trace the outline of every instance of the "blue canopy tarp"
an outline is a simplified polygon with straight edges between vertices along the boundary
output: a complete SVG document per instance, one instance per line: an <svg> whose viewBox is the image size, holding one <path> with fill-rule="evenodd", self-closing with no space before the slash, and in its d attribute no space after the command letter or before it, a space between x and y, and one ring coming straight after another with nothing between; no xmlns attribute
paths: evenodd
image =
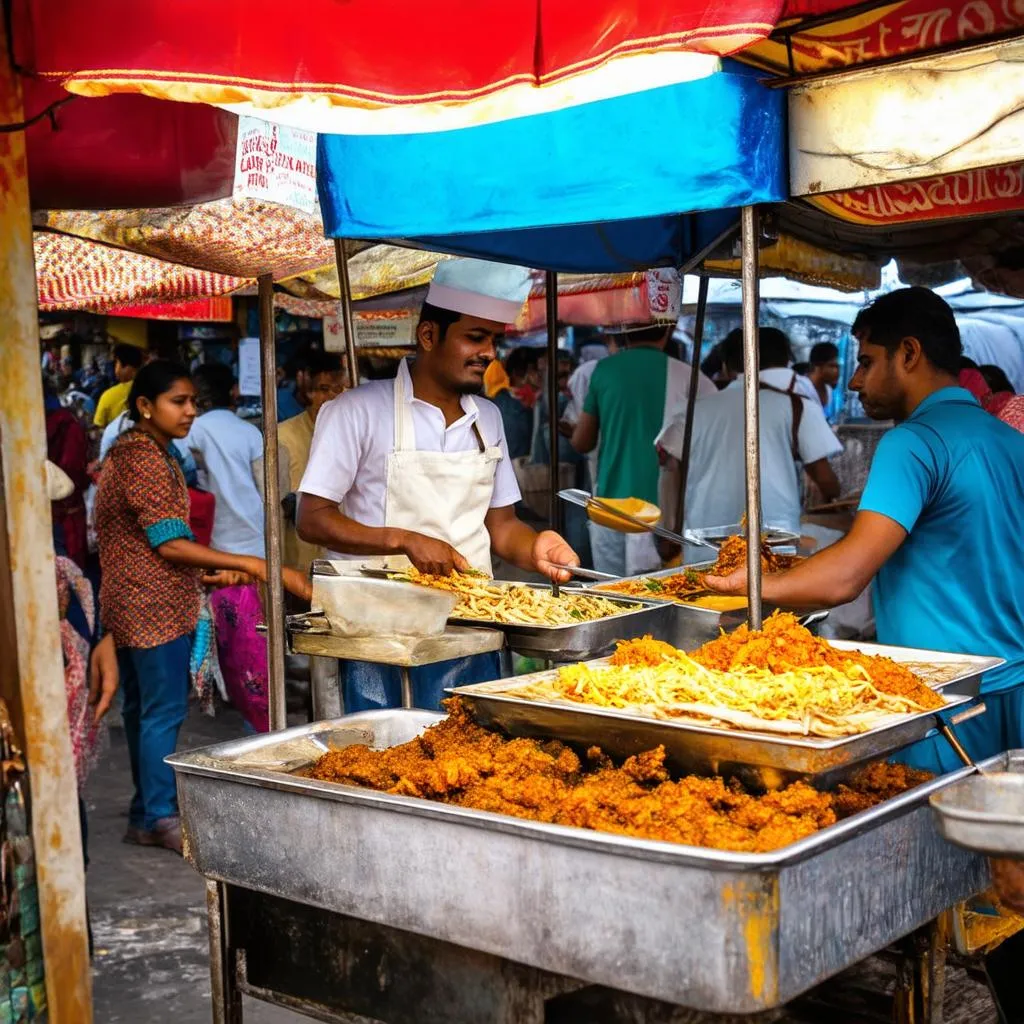
<svg viewBox="0 0 1024 1024"><path fill-rule="evenodd" d="M738 207L786 199L785 94L764 87L751 70L728 61L721 71L705 78L543 114L448 132L410 135L319 136L317 173L325 232L330 237L373 239L568 272L615 272L659 265L681 266L736 223Z"/></svg>

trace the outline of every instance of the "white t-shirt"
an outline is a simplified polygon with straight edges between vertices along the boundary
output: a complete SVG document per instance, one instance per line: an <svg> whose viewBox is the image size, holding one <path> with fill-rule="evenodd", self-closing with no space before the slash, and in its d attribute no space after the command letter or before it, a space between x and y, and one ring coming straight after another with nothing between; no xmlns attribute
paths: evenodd
<svg viewBox="0 0 1024 1024"><path fill-rule="evenodd" d="M394 380L379 380L366 383L339 396L321 408L316 423L308 463L299 488L301 492L315 495L345 506L346 515L368 527L384 527L387 459L394 449ZM500 410L491 402L481 397L463 396L461 402L465 415L446 428L442 410L414 396L406 359L401 361L398 372L404 376L406 399L411 405L416 447L419 451L452 452L478 450L479 446L472 426L476 423L486 445L500 447L503 456L497 465L490 508L514 505L521 495L508 452Z"/></svg>
<svg viewBox="0 0 1024 1024"><path fill-rule="evenodd" d="M563 419L574 426L578 423L590 385L591 378L600 360L590 360L580 364L571 374L566 385L571 396L564 411Z"/></svg>
<svg viewBox="0 0 1024 1024"><path fill-rule="evenodd" d="M243 420L228 409L213 409L197 418L184 443L195 455L200 474L200 483L213 493L216 499L211 545L215 549L234 554L265 556L263 503L254 476L253 463L263 457L263 438L259 429Z"/></svg>
<svg viewBox="0 0 1024 1024"><path fill-rule="evenodd" d="M719 393L699 400L696 404L686 502L686 527L696 529L739 523L745 511L744 400L742 376ZM801 505L799 472L791 451L793 409L790 397L761 389L760 394L760 441L763 524L799 533ZM801 463L805 465L842 452L842 445L827 423L817 394L804 402L797 440ZM659 437L659 443L676 458L681 457L684 428L683 417L677 415ZM781 374L788 374L784 388L792 378L792 370L762 370L760 380L776 388Z"/></svg>

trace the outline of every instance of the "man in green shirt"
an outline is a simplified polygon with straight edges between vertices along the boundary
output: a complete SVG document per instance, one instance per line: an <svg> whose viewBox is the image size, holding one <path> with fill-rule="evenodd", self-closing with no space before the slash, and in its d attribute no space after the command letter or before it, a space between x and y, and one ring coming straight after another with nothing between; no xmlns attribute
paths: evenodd
<svg viewBox="0 0 1024 1024"><path fill-rule="evenodd" d="M686 409L691 366L667 355L665 349L671 327L650 324L624 328L618 339L621 351L601 361L594 370L581 415L572 435L572 446L581 453L591 452L600 440L595 496L612 499L634 497L657 505L659 469L655 440L664 425ZM660 568L661 562L651 533L626 534L590 523L590 535L595 568L620 575L632 575ZM702 376L698 388L698 396L716 393L713 384Z"/></svg>

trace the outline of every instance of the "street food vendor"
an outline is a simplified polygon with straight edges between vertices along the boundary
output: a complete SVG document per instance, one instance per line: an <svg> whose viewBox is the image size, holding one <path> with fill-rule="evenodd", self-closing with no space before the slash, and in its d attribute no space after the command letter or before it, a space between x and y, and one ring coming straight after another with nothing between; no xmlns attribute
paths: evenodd
<svg viewBox="0 0 1024 1024"><path fill-rule="evenodd" d="M1024 559L1024 436L989 414L957 380L961 354L960 334L951 307L931 290L914 286L883 295L859 314L851 330L859 343L858 368L850 384L872 419L897 421L879 443L852 528L844 538L785 573L763 577L762 592L765 602L798 608L833 606L852 600L873 580L878 641L885 644L1005 658L1007 664L985 675L982 688L988 712L957 727L959 737L975 760L1024 745L1024 591L1019 582ZM908 749L899 759L933 771L949 771L961 766L946 740L932 737ZM744 568L724 578L707 577L708 588L735 595L746 592L746 572Z"/></svg>
<svg viewBox="0 0 1024 1024"><path fill-rule="evenodd" d="M395 380L372 381L337 397L320 410L307 466L301 485L296 529L304 540L327 547L333 557L404 556L422 572L441 574L472 568L491 573L491 552L519 567L565 582L569 574L553 568L551 562L579 564L575 553L561 536L549 530L538 533L517 518L513 507L520 497L497 406L478 395L506 323L515 321L531 287L527 269L466 258L439 263L416 328L416 359L401 361ZM346 712L400 705L400 677L394 667L345 661L340 676ZM411 670L414 704L428 708L438 706L445 686L498 677L497 655L482 655Z"/></svg>

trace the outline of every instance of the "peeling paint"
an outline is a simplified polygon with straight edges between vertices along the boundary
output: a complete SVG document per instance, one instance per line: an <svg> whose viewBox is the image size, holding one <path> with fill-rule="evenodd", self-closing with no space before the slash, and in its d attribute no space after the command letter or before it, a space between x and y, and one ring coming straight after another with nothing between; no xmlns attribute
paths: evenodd
<svg viewBox="0 0 1024 1024"><path fill-rule="evenodd" d="M0 135L0 307L4 312L4 374L0 376L0 445L7 491L6 511L17 646L17 669L24 716L25 745L31 780L35 848L50 1024L92 1024L91 992L85 913L84 874L78 829L77 790L66 717L66 698L60 649L50 511L44 484L45 432L39 358L35 278L23 132ZM4 25L0 27L0 124L23 120L20 85L5 57L8 51Z"/></svg>

